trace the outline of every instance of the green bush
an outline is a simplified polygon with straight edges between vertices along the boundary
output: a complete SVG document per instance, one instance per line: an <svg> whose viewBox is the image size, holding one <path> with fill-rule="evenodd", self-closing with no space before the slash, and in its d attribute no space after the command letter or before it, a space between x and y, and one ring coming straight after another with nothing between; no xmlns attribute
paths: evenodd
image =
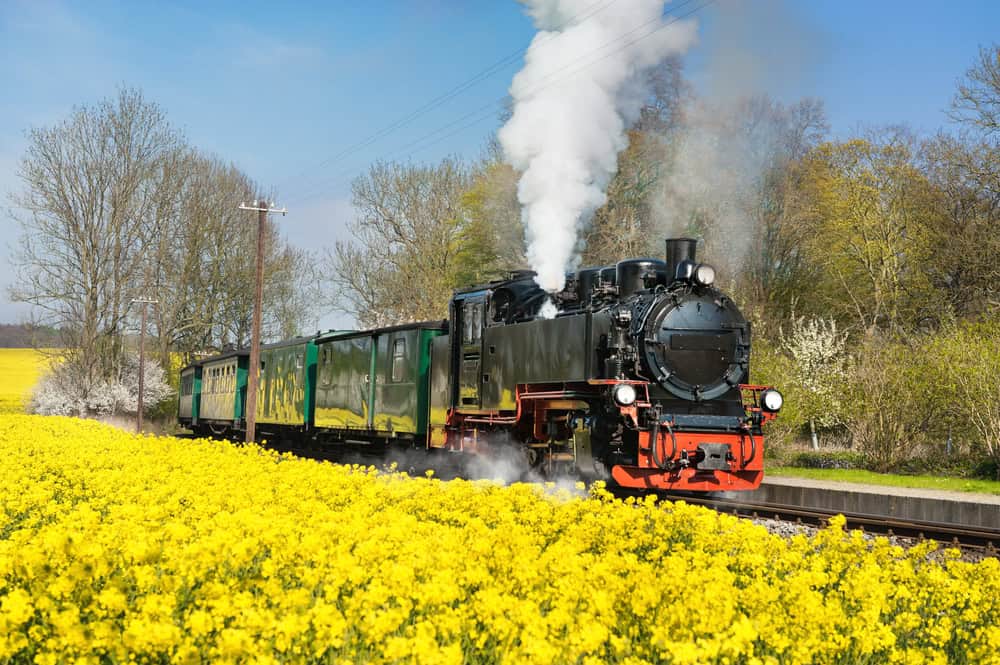
<svg viewBox="0 0 1000 665"><path fill-rule="evenodd" d="M924 355L929 359L936 381L940 386L938 394L945 404L944 421L956 440L964 447L974 452L984 463L983 468L994 468L994 478L1000 479L1000 321L987 321L973 324L967 323L955 325L928 338Z"/></svg>
<svg viewBox="0 0 1000 665"><path fill-rule="evenodd" d="M777 418L768 424L765 430L766 440L765 455L772 456L776 454L782 449L792 446L802 434L807 425L802 407L803 403L801 391L797 390L791 359L778 348L771 340L759 337L755 338L751 359L751 383L772 386L779 390L785 399L783 407Z"/></svg>
<svg viewBox="0 0 1000 665"><path fill-rule="evenodd" d="M882 472L890 471L927 449L938 447L947 438L947 399L945 387L937 375L923 339L910 337L897 340L875 335L867 338L855 348L845 387L845 402L849 404L847 428L851 435L853 447L865 456L866 463L871 470Z"/></svg>

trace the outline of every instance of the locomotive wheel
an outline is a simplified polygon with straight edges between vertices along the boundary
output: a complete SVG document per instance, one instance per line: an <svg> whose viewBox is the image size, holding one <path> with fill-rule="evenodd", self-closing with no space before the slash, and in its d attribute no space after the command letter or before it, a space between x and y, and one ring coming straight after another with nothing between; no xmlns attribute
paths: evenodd
<svg viewBox="0 0 1000 665"><path fill-rule="evenodd" d="M528 445L524 447L524 458L529 471L537 469L541 465L545 458L544 449L536 446Z"/></svg>

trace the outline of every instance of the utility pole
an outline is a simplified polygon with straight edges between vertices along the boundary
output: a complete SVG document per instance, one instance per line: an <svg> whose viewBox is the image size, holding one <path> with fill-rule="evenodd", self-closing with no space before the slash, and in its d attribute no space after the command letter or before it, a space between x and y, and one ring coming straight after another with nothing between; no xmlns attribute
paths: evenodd
<svg viewBox="0 0 1000 665"><path fill-rule="evenodd" d="M136 432L141 434L143 425L144 395L144 342L146 330L147 316L147 304L157 304L159 300L147 298L137 298L131 300L131 303L138 303L142 304L141 315L139 353L138 399L137 410Z"/></svg>
<svg viewBox="0 0 1000 665"><path fill-rule="evenodd" d="M248 373L248 384L246 402L246 429L245 442L255 441L255 430L260 366L260 342L262 313L264 238L267 214L272 213L288 214L286 208L276 209L273 202L269 203L265 200L254 200L250 206L240 203L239 210L258 211L256 274L254 308L252 321L251 342Z"/></svg>

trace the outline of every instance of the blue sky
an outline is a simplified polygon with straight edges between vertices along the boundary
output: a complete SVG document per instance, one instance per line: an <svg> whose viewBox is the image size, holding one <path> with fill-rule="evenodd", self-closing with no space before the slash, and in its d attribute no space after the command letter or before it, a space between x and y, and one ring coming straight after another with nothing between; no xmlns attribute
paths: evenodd
<svg viewBox="0 0 1000 665"><path fill-rule="evenodd" d="M9 247L20 231L5 212L9 193L21 188L15 173L29 127L57 124L75 105L96 103L124 84L141 88L195 146L234 162L265 187L275 187L290 213L279 222L292 243L315 249L346 235L344 225L351 217L349 181L375 159L430 161L451 153L474 159L497 124L499 107L488 106L503 97L520 62L518 57L469 88L390 133L339 158L332 159L527 45L535 30L514 0L432 0L308 3L242 2L62 2L0 0L0 187L2 236ZM824 99L835 138L846 136L863 126L902 122L929 133L948 123L944 113L958 79L972 63L979 47L1000 39L1000 1L970 0L962 2L715 0L674 0L675 12L699 20L699 43L686 57L687 72L697 89L710 93L765 92L787 103L808 95ZM18 320L26 310L7 301L6 288L13 276L7 251L0 266L0 322ZM324 316L324 325L343 324L342 318Z"/></svg>

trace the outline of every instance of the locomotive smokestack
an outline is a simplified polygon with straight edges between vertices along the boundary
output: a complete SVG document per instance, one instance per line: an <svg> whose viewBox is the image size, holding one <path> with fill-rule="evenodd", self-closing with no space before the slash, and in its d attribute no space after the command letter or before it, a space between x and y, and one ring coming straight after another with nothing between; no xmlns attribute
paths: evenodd
<svg viewBox="0 0 1000 665"><path fill-rule="evenodd" d="M694 262L696 258L697 240L689 238L668 238L666 241L666 256L665 256L668 279L672 281L676 276L677 267L684 261Z"/></svg>

